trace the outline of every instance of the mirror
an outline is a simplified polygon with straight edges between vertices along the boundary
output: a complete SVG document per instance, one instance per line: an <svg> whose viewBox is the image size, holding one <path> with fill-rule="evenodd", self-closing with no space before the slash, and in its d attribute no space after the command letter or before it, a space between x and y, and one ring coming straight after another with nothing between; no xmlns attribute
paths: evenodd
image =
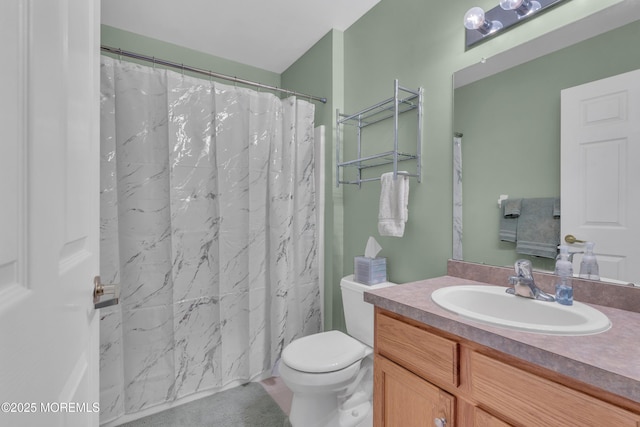
<svg viewBox="0 0 640 427"><path fill-rule="evenodd" d="M499 196L503 194L513 198L560 197L560 90L640 68L640 55L636 54L640 38L640 5L636 2L623 2L566 27L462 70L454 74L454 132L462 133L463 219L463 257L465 261L511 267L517 258L530 258L537 270L554 270L555 259L517 255L514 243L500 241L498 236ZM639 278L622 278L637 283Z"/></svg>

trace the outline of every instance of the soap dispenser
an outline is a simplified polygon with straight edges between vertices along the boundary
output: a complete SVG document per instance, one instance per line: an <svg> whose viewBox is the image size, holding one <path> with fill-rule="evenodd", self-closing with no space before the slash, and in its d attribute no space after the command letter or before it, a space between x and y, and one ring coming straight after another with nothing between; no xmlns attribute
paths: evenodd
<svg viewBox="0 0 640 427"><path fill-rule="evenodd" d="M568 247L564 245L560 245L560 252L556 259L555 274L557 276L556 287L556 301L561 304L566 305L573 305L573 289L572 285L573 267L569 257Z"/></svg>
<svg viewBox="0 0 640 427"><path fill-rule="evenodd" d="M580 266L579 277L594 280L600 280L599 271L599 267L595 256L593 252L594 242L586 242L586 247L584 256L582 258Z"/></svg>

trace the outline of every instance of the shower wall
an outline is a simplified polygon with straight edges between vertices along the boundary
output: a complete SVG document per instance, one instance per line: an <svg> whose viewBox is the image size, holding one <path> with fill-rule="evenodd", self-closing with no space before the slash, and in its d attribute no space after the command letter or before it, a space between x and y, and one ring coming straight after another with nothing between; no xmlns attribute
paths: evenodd
<svg viewBox="0 0 640 427"><path fill-rule="evenodd" d="M313 104L293 98L281 100L273 95L197 79L168 71L102 58L101 151L101 274L105 282L121 284L121 305L101 310L101 421L122 420L237 384L268 377L284 346L297 337L320 331L321 327L313 147Z"/></svg>

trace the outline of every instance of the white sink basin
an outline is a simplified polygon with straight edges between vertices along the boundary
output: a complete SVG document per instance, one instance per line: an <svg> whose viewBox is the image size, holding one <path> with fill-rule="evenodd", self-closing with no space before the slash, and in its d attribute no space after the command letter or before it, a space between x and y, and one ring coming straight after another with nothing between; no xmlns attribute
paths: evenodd
<svg viewBox="0 0 640 427"><path fill-rule="evenodd" d="M540 301L508 294L505 287L477 285L462 285L442 288L432 292L432 300L443 308L472 320L504 328L537 333L559 335L587 335L601 333L612 327L608 317L593 307L574 301L573 306L566 306L553 302Z"/></svg>

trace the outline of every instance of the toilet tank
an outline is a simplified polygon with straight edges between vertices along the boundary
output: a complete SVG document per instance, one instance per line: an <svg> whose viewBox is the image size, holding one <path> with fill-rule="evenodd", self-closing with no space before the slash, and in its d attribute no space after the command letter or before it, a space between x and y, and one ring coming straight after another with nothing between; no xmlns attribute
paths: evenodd
<svg viewBox="0 0 640 427"><path fill-rule="evenodd" d="M373 348L374 322L374 309L373 305L363 301L364 291L378 289L396 285L394 283L386 282L373 285L365 285L354 281L353 275L345 276L341 281L341 287L343 303L343 310L345 317L347 333L351 336Z"/></svg>

